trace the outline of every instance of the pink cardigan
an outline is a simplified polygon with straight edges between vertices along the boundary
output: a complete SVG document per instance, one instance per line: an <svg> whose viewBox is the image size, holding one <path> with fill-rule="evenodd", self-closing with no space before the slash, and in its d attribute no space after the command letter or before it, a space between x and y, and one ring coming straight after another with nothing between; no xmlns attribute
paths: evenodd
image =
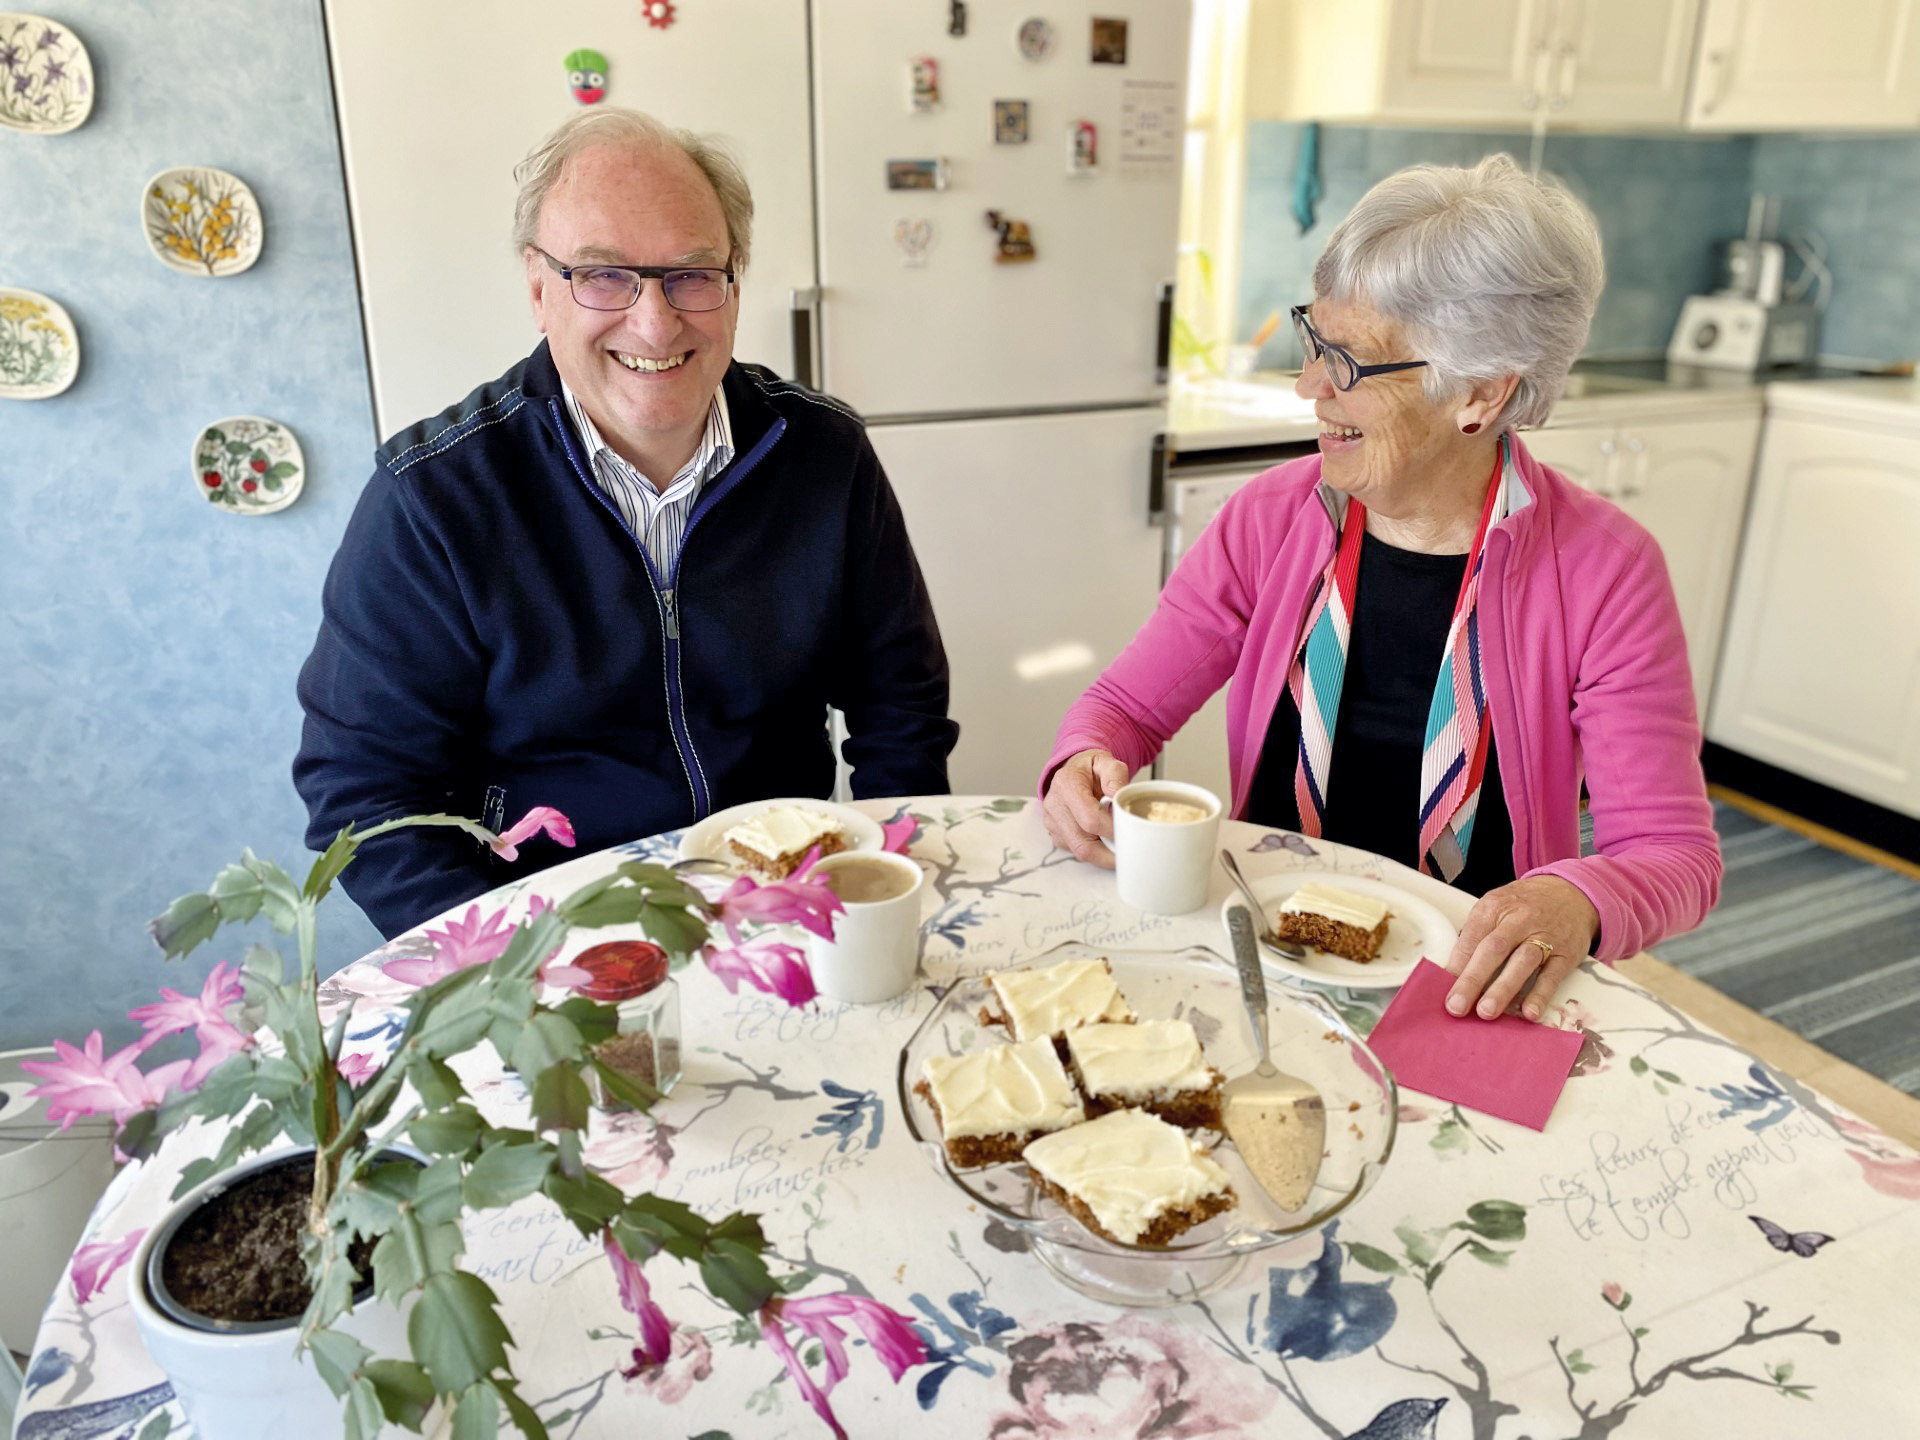
<svg viewBox="0 0 1920 1440"><path fill-rule="evenodd" d="M1507 518L1488 537L1480 603L1490 719L1512 828L1515 875L1558 874L1584 892L1601 916L1595 955L1611 961L1698 925L1716 899L1723 870L1699 761L1701 739L1682 627L1662 555L1646 531L1622 512L1535 461L1516 437L1512 455L1522 487ZM1269 723L1299 645L1306 607L1336 543L1332 506L1345 500L1321 484L1317 454L1276 467L1239 489L1179 564L1143 629L1065 715L1041 781L1042 794L1058 764L1086 748L1104 748L1135 770L1147 764L1211 694L1225 682L1233 815L1242 815ZM1578 798L1585 776L1598 854L1579 857Z"/></svg>

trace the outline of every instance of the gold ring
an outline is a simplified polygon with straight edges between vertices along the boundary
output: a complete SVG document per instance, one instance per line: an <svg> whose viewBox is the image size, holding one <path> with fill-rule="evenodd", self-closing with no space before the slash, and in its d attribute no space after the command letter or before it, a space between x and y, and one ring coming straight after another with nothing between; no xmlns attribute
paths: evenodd
<svg viewBox="0 0 1920 1440"><path fill-rule="evenodd" d="M1542 963L1550 961L1555 953L1554 947L1545 939L1535 936L1529 936L1522 942L1537 946L1542 951Z"/></svg>

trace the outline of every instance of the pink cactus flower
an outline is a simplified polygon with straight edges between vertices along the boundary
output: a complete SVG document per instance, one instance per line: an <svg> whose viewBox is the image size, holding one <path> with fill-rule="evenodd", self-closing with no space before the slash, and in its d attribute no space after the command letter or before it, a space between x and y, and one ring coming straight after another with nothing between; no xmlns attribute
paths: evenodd
<svg viewBox="0 0 1920 1440"><path fill-rule="evenodd" d="M55 1061L23 1061L20 1068L42 1077L45 1082L28 1093L45 1099L48 1117L66 1131L75 1119L108 1112L119 1125L138 1111L157 1106L188 1072L190 1061L176 1061L144 1074L134 1064L153 1039L149 1036L103 1058L104 1041L100 1031L94 1030L79 1049L57 1038L54 1042Z"/></svg>
<svg viewBox="0 0 1920 1440"><path fill-rule="evenodd" d="M440 929L426 931L427 938L436 944L432 957L405 957L388 962L382 969L387 976L407 984L424 987L463 969L492 962L508 948L518 927L507 922L511 906L505 906L483 918L476 903L459 918L447 921ZM542 897L535 897L530 908L529 919L535 919L552 906Z"/></svg>
<svg viewBox="0 0 1920 1440"><path fill-rule="evenodd" d="M740 876L714 903L714 917L737 946L741 941L743 924L796 925L824 939L831 939L834 931L833 917L845 908L828 883L809 881L814 861L810 860L786 880L762 884L747 876Z"/></svg>
<svg viewBox="0 0 1920 1440"><path fill-rule="evenodd" d="M498 835L491 846L494 852L509 861L517 860L520 843L543 831L556 843L571 848L576 844L575 832L568 818L554 807L536 806L505 832Z"/></svg>
<svg viewBox="0 0 1920 1440"><path fill-rule="evenodd" d="M604 1249L615 1272L622 1306L639 1321L640 1342L633 1351L634 1366L621 1372L627 1378L633 1378L647 1368L664 1363L670 1357L672 1346L672 1327L667 1318L651 1297L650 1288L641 1266L623 1251L609 1228L603 1230Z"/></svg>
<svg viewBox="0 0 1920 1440"><path fill-rule="evenodd" d="M846 1334L840 1323L849 1320L860 1330L895 1382L911 1367L927 1362L926 1345L909 1318L867 1297L842 1294L771 1300L761 1311L762 1335L786 1367L798 1390L839 1440L847 1438L830 1405L829 1394L848 1373ZM827 1375L823 1386L814 1382L784 1332L787 1323L822 1344Z"/></svg>
<svg viewBox="0 0 1920 1440"><path fill-rule="evenodd" d="M712 1349L705 1335L693 1327L679 1327L674 1330L670 1358L662 1365L652 1367L637 1376L637 1386L659 1404L672 1405L684 1400L694 1384L708 1379L712 1372Z"/></svg>
<svg viewBox="0 0 1920 1440"><path fill-rule="evenodd" d="M219 1064L250 1047L252 1039L228 1021L226 1010L243 1000L244 990L237 967L230 969L223 961L212 968L198 997L189 997L171 988L160 988L161 1001L129 1011L130 1018L142 1024L148 1034L142 1048L163 1037L193 1029L200 1044L200 1054L191 1062L182 1079L181 1089L194 1091Z"/></svg>
<svg viewBox="0 0 1920 1440"><path fill-rule="evenodd" d="M116 1240L90 1242L79 1247L74 1254L71 1271L71 1280L76 1301L83 1305L102 1292L108 1281L135 1252L147 1231L143 1228L130 1232Z"/></svg>
<svg viewBox="0 0 1920 1440"><path fill-rule="evenodd" d="M903 855L907 854L910 843L920 830L920 822L914 815L903 811L899 818L882 826L882 850Z"/></svg>
<svg viewBox="0 0 1920 1440"><path fill-rule="evenodd" d="M817 997L817 990L803 951L795 945L763 938L730 948L707 946L703 952L709 970L734 994L742 979L753 988L778 996L792 1006L803 1006Z"/></svg>
<svg viewBox="0 0 1920 1440"><path fill-rule="evenodd" d="M337 1066L338 1073L349 1085L357 1088L367 1083L379 1070L380 1062L375 1056L368 1054L349 1054L340 1056Z"/></svg>

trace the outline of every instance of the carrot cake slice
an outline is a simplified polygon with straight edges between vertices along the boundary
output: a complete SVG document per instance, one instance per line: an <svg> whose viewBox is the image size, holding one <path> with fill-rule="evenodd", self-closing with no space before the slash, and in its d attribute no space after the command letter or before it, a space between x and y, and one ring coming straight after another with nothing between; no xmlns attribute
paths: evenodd
<svg viewBox="0 0 1920 1440"><path fill-rule="evenodd" d="M1038 1185L1096 1235L1125 1244L1161 1248L1218 1213L1234 1208L1237 1202L1226 1171L1181 1129L1138 1109L1123 1109L1042 1137L1026 1146L1022 1157Z"/></svg>
<svg viewBox="0 0 1920 1440"><path fill-rule="evenodd" d="M930 1105L941 1128L949 1158L956 1167L970 1168L1018 1160L1024 1147L1038 1136L1082 1122L1087 1114L1049 1038L1042 1036L1031 1040L993 1046L961 1056L927 1056L916 1090Z"/></svg>
<svg viewBox="0 0 1920 1440"><path fill-rule="evenodd" d="M1176 1020L1141 1020L1131 1024L1094 1024L1066 1032L1071 1069L1086 1099L1089 1114L1095 1116L1132 1105L1181 1128L1218 1128L1223 1074L1208 1065L1191 1022Z"/></svg>
<svg viewBox="0 0 1920 1440"><path fill-rule="evenodd" d="M818 847L823 857L847 849L845 835L836 819L828 814L796 806L776 806L726 830L723 837L730 851L748 868L772 880L784 879L800 866L809 850Z"/></svg>
<svg viewBox="0 0 1920 1440"><path fill-rule="evenodd" d="M1311 882L1296 889L1279 908L1276 930L1279 939L1310 946L1359 964L1373 961L1386 934L1392 914L1386 904L1374 897Z"/></svg>
<svg viewBox="0 0 1920 1440"><path fill-rule="evenodd" d="M1067 961L1046 968L992 972L985 977L999 1010L987 1007L980 1012L981 1023L1004 1025L1020 1041L1057 1035L1082 1026L1101 1022L1130 1023L1136 1017L1112 978L1110 963L1104 959Z"/></svg>

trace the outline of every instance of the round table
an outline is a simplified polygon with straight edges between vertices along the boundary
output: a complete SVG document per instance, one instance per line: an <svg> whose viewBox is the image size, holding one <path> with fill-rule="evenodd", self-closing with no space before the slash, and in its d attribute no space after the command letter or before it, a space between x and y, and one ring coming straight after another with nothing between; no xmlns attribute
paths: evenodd
<svg viewBox="0 0 1920 1440"><path fill-rule="evenodd" d="M949 980L1024 961L1070 940L1122 951L1227 950L1218 915L1225 877L1200 912L1165 919L1120 904L1110 876L1051 848L1033 802L989 796L863 803L875 818L917 817L910 853L928 870L922 986L885 1005L789 1007L757 992L732 995L697 965L681 973L685 1077L652 1117L595 1115L588 1158L622 1188L648 1187L712 1213L757 1210L780 1262L807 1275L799 1294L856 1290L917 1319L931 1358L895 1385L862 1347L832 1401L850 1435L1253 1437L1292 1434L1389 1440L1681 1434L1920 1434L1920 1393L1901 1380L1918 1312L1904 1278L1920 1273L1920 1158L1608 968L1589 964L1566 983L1552 1020L1587 1034L1573 1077L1542 1134L1402 1091L1399 1142L1378 1186L1327 1229L1258 1255L1230 1288L1173 1310L1129 1311L1100 1305L1052 1282L1009 1228L973 1211L908 1140L894 1101L897 1051ZM503 1296L523 1392L558 1436L825 1436L774 1355L670 1260L649 1265L655 1295L678 1326L672 1361L634 1381L620 1378L634 1340L600 1251L539 1198L468 1219L466 1264ZM15 1433L23 1440L186 1434L167 1385L141 1348L119 1278L84 1306L64 1280L42 1324ZM1288 869L1333 870L1443 891L1436 883L1360 851L1229 821L1221 834L1253 877ZM375 1053L393 1042L405 991L380 966L430 945L416 930L327 981L326 1004L355 1007L348 1050ZM153 1223L194 1144L184 1134L152 1161L123 1170L93 1216L89 1237L107 1241ZM522 915L534 895L563 895L626 858L670 855L671 834L570 861L482 902ZM469 1082L486 1105L525 1117L523 1090L497 1067ZM1523 1234L1476 1230L1471 1207L1491 1199L1524 1206ZM1330 990L1327 998L1364 1031L1390 995ZM1750 1215L1832 1242L1777 1249ZM616 932L577 932L569 945L592 944ZM1446 894L1456 924L1469 897Z"/></svg>

